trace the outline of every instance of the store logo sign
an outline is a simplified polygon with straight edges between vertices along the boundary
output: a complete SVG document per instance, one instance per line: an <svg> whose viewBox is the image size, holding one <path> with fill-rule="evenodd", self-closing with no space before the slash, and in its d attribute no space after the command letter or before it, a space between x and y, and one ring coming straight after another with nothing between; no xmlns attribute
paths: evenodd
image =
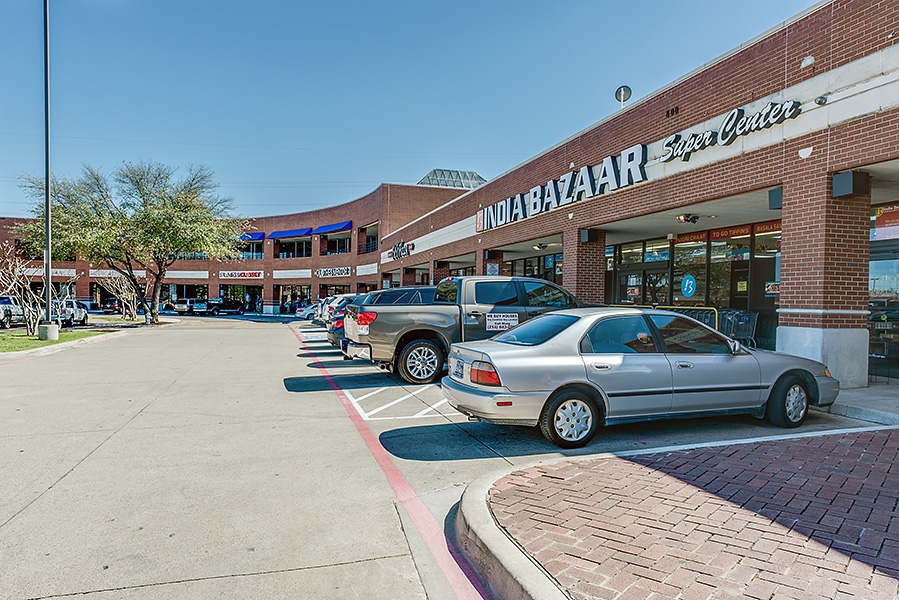
<svg viewBox="0 0 899 600"><path fill-rule="evenodd" d="M346 277L351 275L351 267L345 267L323 268L318 269L314 272L316 276L320 278L337 277Z"/></svg>
<svg viewBox="0 0 899 600"><path fill-rule="evenodd" d="M727 146L734 142L737 138L781 123L788 119L796 118L801 112L800 102L792 100L779 103L769 102L762 110L750 116L746 116L743 109L734 109L727 114L717 131L709 130L702 133L693 133L683 140L679 134L674 134L665 139L662 145L663 154L660 159L661 162L668 162L678 158L685 162L689 160L692 154L714 145Z"/></svg>
<svg viewBox="0 0 899 600"><path fill-rule="evenodd" d="M219 279L263 279L263 272L261 271L219 271Z"/></svg>
<svg viewBox="0 0 899 600"><path fill-rule="evenodd" d="M414 243L410 243L400 242L392 247L392 248L388 253L388 258L392 260L397 260L409 256L413 252L415 247Z"/></svg>
<svg viewBox="0 0 899 600"><path fill-rule="evenodd" d="M646 145L639 144L627 149L617 156L607 156L600 164L593 166L583 166L579 170L566 173L558 179L549 181L544 185L536 186L526 193L521 193L478 211L476 223L476 231L481 232L513 223L564 207L575 202L605 194L647 179L644 167L647 159Z"/></svg>

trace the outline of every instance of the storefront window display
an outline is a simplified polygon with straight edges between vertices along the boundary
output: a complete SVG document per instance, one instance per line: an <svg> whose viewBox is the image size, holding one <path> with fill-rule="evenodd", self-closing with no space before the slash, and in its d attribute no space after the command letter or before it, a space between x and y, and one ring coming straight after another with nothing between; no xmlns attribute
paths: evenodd
<svg viewBox="0 0 899 600"><path fill-rule="evenodd" d="M230 298L242 301L247 312L262 312L262 286L226 285L219 285L219 295L223 298Z"/></svg>
<svg viewBox="0 0 899 600"><path fill-rule="evenodd" d="M278 312L283 314L288 313L295 312L298 307L309 301L310 286L306 285L277 285L275 288L275 297L279 302Z"/></svg>
<svg viewBox="0 0 899 600"><path fill-rule="evenodd" d="M710 244L709 255L709 304L717 309L728 308L744 310L748 308L749 286L749 269L751 225L709 231Z"/></svg>
<svg viewBox="0 0 899 600"><path fill-rule="evenodd" d="M868 305L871 312L868 318L869 342L869 375L875 377L899 378L899 204L873 207L871 219L869 278L869 296Z"/></svg>
<svg viewBox="0 0 899 600"><path fill-rule="evenodd" d="M502 268L502 275L509 276L525 276L539 278L561 284L563 272L563 254L556 253L504 262Z"/></svg>
<svg viewBox="0 0 899 600"><path fill-rule="evenodd" d="M677 306L704 306L706 302L707 276L707 248L708 232L699 232L679 236L674 243L673 278L673 304Z"/></svg>

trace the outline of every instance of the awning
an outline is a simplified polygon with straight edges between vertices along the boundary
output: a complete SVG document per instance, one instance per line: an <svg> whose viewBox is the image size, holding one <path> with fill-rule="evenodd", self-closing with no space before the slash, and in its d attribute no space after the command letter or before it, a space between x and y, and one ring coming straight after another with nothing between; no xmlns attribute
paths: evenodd
<svg viewBox="0 0 899 600"><path fill-rule="evenodd" d="M273 232L267 236L270 239L276 239L293 238L309 236L312 232L312 228L305 228L301 229L279 231Z"/></svg>
<svg viewBox="0 0 899 600"><path fill-rule="evenodd" d="M247 232L240 235L240 241L260 241L264 240L265 236L264 232Z"/></svg>
<svg viewBox="0 0 899 600"><path fill-rule="evenodd" d="M318 227L311 232L313 234L327 234L344 231L351 230L353 226L351 221L342 222Z"/></svg>

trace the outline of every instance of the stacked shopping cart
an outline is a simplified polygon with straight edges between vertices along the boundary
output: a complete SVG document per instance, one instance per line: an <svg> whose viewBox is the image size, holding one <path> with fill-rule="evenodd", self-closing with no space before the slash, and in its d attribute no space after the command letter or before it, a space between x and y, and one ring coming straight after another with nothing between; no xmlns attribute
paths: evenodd
<svg viewBox="0 0 899 600"><path fill-rule="evenodd" d="M755 333L758 316L757 312L729 309L722 309L718 311L718 330L727 335L752 348L756 347Z"/></svg>

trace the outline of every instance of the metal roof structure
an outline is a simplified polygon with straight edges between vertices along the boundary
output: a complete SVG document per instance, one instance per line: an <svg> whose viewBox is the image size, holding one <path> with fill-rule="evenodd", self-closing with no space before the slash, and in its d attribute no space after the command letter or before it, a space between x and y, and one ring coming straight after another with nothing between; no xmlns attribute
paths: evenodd
<svg viewBox="0 0 899 600"><path fill-rule="evenodd" d="M434 169L418 182L418 185L425 185L465 189L474 189L487 182L486 180L474 171L464 171L444 169Z"/></svg>

